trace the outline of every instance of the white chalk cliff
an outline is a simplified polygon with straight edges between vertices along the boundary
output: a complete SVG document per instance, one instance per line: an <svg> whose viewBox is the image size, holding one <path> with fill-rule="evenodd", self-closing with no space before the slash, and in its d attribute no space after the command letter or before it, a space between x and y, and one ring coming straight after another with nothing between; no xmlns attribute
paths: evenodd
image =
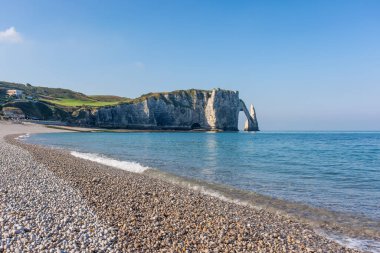
<svg viewBox="0 0 380 253"><path fill-rule="evenodd" d="M113 106L101 107L96 109L90 108L84 109L80 109L74 112L69 122L76 125L81 125L111 128L144 129L187 130L196 129L230 131L238 131L238 124L239 112L243 111L247 118L247 124L246 131L259 131L256 115L252 105L249 113L243 101L239 99L239 93L235 91L216 89L209 91L193 89L162 93L149 94L136 99L129 103L125 103Z"/></svg>

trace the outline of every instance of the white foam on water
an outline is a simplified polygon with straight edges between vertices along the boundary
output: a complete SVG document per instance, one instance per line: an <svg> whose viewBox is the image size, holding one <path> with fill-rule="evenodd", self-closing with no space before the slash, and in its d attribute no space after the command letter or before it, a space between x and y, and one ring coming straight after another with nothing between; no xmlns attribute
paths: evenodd
<svg viewBox="0 0 380 253"><path fill-rule="evenodd" d="M224 195L221 192L210 189L206 187L189 183L184 182L179 184L193 190L212 197L217 198L223 201L236 204L243 206L248 206L252 208L259 209L261 209L259 207L252 205L245 201L238 199L231 198Z"/></svg>
<svg viewBox="0 0 380 253"><path fill-rule="evenodd" d="M367 252L378 253L380 253L380 242L378 241L373 240L369 239L362 239L354 238L342 235L339 235L328 233L318 230L317 233L329 239L338 243L339 244L349 248Z"/></svg>
<svg viewBox="0 0 380 253"><path fill-rule="evenodd" d="M211 196L227 202L233 203L241 205L248 205L248 203L241 201L237 199L234 199L224 196L222 193L208 189L202 186L193 185L189 185L188 187L193 190L201 192L202 194Z"/></svg>
<svg viewBox="0 0 380 253"><path fill-rule="evenodd" d="M21 135L15 138L17 140L21 139L25 139L31 136L29 135L31 134L26 133L28 134Z"/></svg>
<svg viewBox="0 0 380 253"><path fill-rule="evenodd" d="M150 168L146 167L138 163L129 161L122 161L110 158L99 154L89 153L81 153L83 152L72 151L71 154L72 155L79 158L92 161L105 165L135 173L141 173L148 169Z"/></svg>

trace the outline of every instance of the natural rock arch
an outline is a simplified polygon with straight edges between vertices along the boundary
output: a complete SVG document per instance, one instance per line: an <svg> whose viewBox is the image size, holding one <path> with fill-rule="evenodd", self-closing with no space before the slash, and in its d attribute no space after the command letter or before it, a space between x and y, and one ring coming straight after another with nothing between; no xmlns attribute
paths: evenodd
<svg viewBox="0 0 380 253"><path fill-rule="evenodd" d="M219 89L212 90L184 90L169 92L157 93L145 95L131 102L127 102L111 106L107 106L96 108L82 108L74 112L68 120L68 124L77 125L110 128L169 130L189 130L196 128L200 130L231 131L238 131L239 113L242 110L247 118L246 131L258 131L258 125L253 106L250 114L244 103L239 98L239 92ZM196 124L200 124L200 129Z"/></svg>
<svg viewBox="0 0 380 253"><path fill-rule="evenodd" d="M255 110L253 105L251 103L250 110L249 112L245 104L241 99L240 101L240 111L243 111L247 119L245 123L244 131L259 131L258 123Z"/></svg>

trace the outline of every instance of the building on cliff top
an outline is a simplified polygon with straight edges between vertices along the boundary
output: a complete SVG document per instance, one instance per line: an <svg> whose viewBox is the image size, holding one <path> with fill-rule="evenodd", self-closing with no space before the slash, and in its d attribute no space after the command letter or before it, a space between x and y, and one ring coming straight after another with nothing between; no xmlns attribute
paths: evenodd
<svg viewBox="0 0 380 253"><path fill-rule="evenodd" d="M22 96L23 92L20 90L12 89L10 89L6 91L6 94L9 96L14 96L18 98Z"/></svg>

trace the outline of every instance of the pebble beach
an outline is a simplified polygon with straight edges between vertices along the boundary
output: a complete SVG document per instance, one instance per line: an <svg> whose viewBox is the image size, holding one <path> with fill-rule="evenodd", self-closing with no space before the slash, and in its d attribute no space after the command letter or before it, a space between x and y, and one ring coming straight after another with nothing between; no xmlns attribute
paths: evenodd
<svg viewBox="0 0 380 253"><path fill-rule="evenodd" d="M311 226L296 219L263 209L256 209L225 201L198 191L179 186L150 176L146 173L134 173L121 170L72 156L68 151L52 149L24 143L16 137L23 134L63 131L30 124L15 124L0 122L0 252L358 252L330 240L316 233Z"/></svg>

